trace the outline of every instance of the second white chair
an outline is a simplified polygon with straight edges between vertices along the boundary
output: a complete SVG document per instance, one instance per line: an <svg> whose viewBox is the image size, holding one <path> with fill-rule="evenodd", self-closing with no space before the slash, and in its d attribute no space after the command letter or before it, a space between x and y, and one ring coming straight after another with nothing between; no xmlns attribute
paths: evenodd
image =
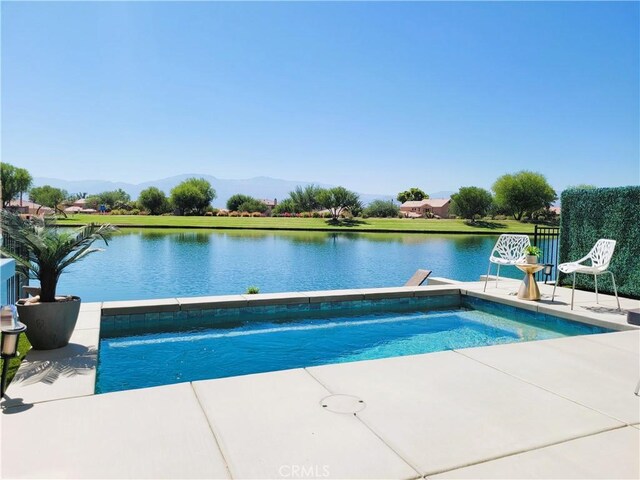
<svg viewBox="0 0 640 480"><path fill-rule="evenodd" d="M571 303L571 310L573 310L574 304L574 298L576 274L577 273L594 275L595 286L596 304L598 303L598 276L605 273L610 273L613 284L614 292L617 302L618 310L621 310L614 275L608 268L612 258L616 243L616 240L606 239L599 239L588 254L584 257L576 261L564 263L558 265L558 271L567 274L573 274L573 279ZM554 287L552 298L552 302L554 301L558 278ZM590 261L590 265L584 263Z"/></svg>

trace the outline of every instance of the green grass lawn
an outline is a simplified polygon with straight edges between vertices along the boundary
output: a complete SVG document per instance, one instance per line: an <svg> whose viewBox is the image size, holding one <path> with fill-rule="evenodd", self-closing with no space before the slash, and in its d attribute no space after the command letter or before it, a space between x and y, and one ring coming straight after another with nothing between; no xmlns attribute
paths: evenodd
<svg viewBox="0 0 640 480"><path fill-rule="evenodd" d="M387 219L371 218L333 224L325 219L305 218L267 217L237 217L171 216L93 215L79 214L57 219L59 225L80 225L92 222L109 223L122 227L190 228L243 229L278 230L331 230L335 231L425 233L533 233L534 225L529 223L522 223L514 220L482 221L472 226L463 220L455 219Z"/></svg>
<svg viewBox="0 0 640 480"><path fill-rule="evenodd" d="M18 348L19 356L9 360L9 365L7 373L7 384L8 386L15 375L23 359L31 348L31 345L27 338L25 334L21 334L19 339Z"/></svg>

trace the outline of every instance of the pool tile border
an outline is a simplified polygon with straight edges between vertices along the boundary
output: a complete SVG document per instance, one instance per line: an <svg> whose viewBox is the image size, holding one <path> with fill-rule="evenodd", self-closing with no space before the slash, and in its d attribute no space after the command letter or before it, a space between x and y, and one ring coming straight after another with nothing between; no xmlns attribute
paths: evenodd
<svg viewBox="0 0 640 480"><path fill-rule="evenodd" d="M180 305L177 298L166 298L164 299L157 299L126 301L117 301L103 302L102 307L102 315L127 315L139 313L172 312L180 311Z"/></svg>
<svg viewBox="0 0 640 480"><path fill-rule="evenodd" d="M226 308L231 308L246 307L248 304L247 299L242 295L225 295L223 296L193 297L182 297L177 299L179 306L179 310L184 311Z"/></svg>
<svg viewBox="0 0 640 480"><path fill-rule="evenodd" d="M516 297L505 297L483 292L471 290L467 290L461 293L469 297L473 297L529 311L552 316L571 321L578 322L619 331L635 330L639 328L625 323L609 321L610 320L597 318L593 313L582 312L578 310L566 310L565 306L561 304L551 304L550 301L543 300L534 302L519 299Z"/></svg>
<svg viewBox="0 0 640 480"><path fill-rule="evenodd" d="M204 327L213 327L235 321L242 314L262 319L281 315L302 315L312 311L329 312L346 311L361 308L376 310L391 307L405 308L414 303L417 308L422 307L436 308L459 307L461 303L460 290L456 288L446 287L431 288L431 295L425 295L425 289L405 288L396 289L369 289L365 291L338 291L334 293L330 291L318 292L300 292L238 296L200 297L177 299L180 307L178 311L167 312L149 311L142 313L136 302L129 302L135 305L104 310L101 319L101 336L105 338L131 334L140 329L155 332L167 331L177 325L181 329ZM128 311L138 313L119 313Z"/></svg>

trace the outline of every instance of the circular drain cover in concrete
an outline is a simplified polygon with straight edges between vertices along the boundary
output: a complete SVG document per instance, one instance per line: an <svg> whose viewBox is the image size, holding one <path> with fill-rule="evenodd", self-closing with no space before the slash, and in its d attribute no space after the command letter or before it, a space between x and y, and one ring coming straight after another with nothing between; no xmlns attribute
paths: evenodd
<svg viewBox="0 0 640 480"><path fill-rule="evenodd" d="M366 406L363 400L356 396L344 394L335 394L323 398L320 403L323 408L335 413L350 414L354 414L363 410Z"/></svg>

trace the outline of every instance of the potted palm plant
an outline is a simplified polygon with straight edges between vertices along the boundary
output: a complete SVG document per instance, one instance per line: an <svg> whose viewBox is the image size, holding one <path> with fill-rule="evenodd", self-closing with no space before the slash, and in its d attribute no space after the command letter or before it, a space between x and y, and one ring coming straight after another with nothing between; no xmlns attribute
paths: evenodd
<svg viewBox="0 0 640 480"><path fill-rule="evenodd" d="M14 259L19 272L29 278L38 279L40 283L40 294L34 297L16 302L21 322L28 326L27 336L33 348L40 350L48 350L62 347L68 344L76 324L82 299L76 296L56 296L57 283L62 272L70 265L101 249L92 247L94 241L101 240L107 243L116 228L110 225L90 224L75 230L60 230L54 223L54 218L38 218L27 220L7 211L2 211L1 220L2 234L14 248L0 247L1 253Z"/></svg>
<svg viewBox="0 0 640 480"><path fill-rule="evenodd" d="M538 259L541 254L541 251L539 247L535 246L529 246L525 247L524 251L526 258L526 262L529 264L536 264L538 263Z"/></svg>

